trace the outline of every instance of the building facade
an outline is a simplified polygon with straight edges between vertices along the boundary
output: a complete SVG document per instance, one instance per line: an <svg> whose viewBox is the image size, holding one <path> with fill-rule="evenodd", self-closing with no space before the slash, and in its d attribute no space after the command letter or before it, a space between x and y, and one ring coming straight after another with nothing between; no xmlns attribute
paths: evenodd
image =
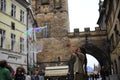
<svg viewBox="0 0 120 80"><path fill-rule="evenodd" d="M27 36L25 33L29 26L30 27L34 27L32 26L36 25L34 18L31 12L31 11L28 6L29 6L29 3L25 0L0 0L0 53L1 57L0 55L0 60L7 60L8 62L13 68L14 70L19 66L23 66L26 70L27 68L27 52L28 54L27 43L28 43L27 40L28 37ZM29 11L29 15L27 15L28 13ZM28 20L29 18L29 22ZM33 18L30 18L31 17Z"/></svg>
<svg viewBox="0 0 120 80"><path fill-rule="evenodd" d="M109 53L111 60L111 65L112 73L115 74L120 74L120 33L119 35L120 31L120 0L104 0L104 2L103 2L100 0L100 4L103 4L101 5L100 6L100 10L99 8L100 14L100 16L98 20L98 25L99 23L100 28L106 30L107 34L108 43Z"/></svg>

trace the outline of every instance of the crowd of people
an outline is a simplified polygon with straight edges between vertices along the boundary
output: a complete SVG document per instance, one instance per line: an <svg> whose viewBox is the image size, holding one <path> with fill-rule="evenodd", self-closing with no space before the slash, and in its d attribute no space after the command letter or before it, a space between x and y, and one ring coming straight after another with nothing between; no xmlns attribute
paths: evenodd
<svg viewBox="0 0 120 80"><path fill-rule="evenodd" d="M100 79L100 77L99 73L95 73L97 74L93 73L89 75L88 74L89 80L97 80L99 77Z"/></svg>
<svg viewBox="0 0 120 80"><path fill-rule="evenodd" d="M44 76L45 74L44 70L40 70L36 69L35 71L26 73L25 69L21 66L19 68L18 66L15 72L14 69L9 65L8 64L6 60L1 60L0 63L0 80L44 80Z"/></svg>

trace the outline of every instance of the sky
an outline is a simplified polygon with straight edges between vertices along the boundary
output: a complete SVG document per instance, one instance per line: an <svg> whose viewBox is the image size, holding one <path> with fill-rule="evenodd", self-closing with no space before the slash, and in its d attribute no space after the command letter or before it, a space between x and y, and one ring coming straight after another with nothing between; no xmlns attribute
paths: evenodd
<svg viewBox="0 0 120 80"><path fill-rule="evenodd" d="M99 6L98 3L99 5L99 0L68 0L69 17L70 28L70 32L73 32L74 28L79 28L79 31L84 31L85 26L86 27L90 27L91 32L92 31L95 30L95 27L98 27L97 22L99 17L99 13L98 8L99 10ZM96 66L97 64L98 66L98 61L92 56L91 55L87 55L88 63L87 65L93 68L95 63Z"/></svg>
<svg viewBox="0 0 120 80"><path fill-rule="evenodd" d="M89 66L93 68L94 68L94 65L98 66L99 62L98 63L97 59L92 56L88 54L87 55L87 66Z"/></svg>
<svg viewBox="0 0 120 80"><path fill-rule="evenodd" d="M85 26L86 27L90 27L90 30L93 30L91 31L95 30L95 27L98 27L97 22L97 21L99 17L99 10L98 12L99 6L98 7L99 0L68 0L68 4L69 14L69 18L70 28L70 32L73 32L74 28L79 28L79 31L84 31Z"/></svg>

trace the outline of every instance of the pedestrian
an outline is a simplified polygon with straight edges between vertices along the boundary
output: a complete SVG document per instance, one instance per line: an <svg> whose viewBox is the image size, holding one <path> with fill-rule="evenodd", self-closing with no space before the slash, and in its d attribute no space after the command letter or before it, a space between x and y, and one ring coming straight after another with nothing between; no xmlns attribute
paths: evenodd
<svg viewBox="0 0 120 80"><path fill-rule="evenodd" d="M12 78L14 79L15 75L15 72L13 68L9 65L7 65L6 68L8 68L10 72Z"/></svg>
<svg viewBox="0 0 120 80"><path fill-rule="evenodd" d="M92 80L94 80L94 74L95 73L91 74Z"/></svg>
<svg viewBox="0 0 120 80"><path fill-rule="evenodd" d="M69 50L70 56L69 62L68 63L69 69L68 73L69 71L68 76L69 80L73 80L74 78L74 64L76 60L75 56L71 54L75 52L72 46L71 47L71 43L72 42L68 41L66 46L67 46Z"/></svg>
<svg viewBox="0 0 120 80"><path fill-rule="evenodd" d="M95 80L97 80L99 78L99 74L97 72L94 76Z"/></svg>
<svg viewBox="0 0 120 80"><path fill-rule="evenodd" d="M0 60L0 80L12 80L12 79L9 69L7 68L7 64L8 65L6 60L2 60L1 62Z"/></svg>
<svg viewBox="0 0 120 80"><path fill-rule="evenodd" d="M75 59L75 61L73 67L74 76L74 80L81 80L79 79L84 80L85 80L84 75L85 77L85 68L84 70L85 66L84 68L85 62L85 55L82 53L84 49L85 52L85 49L81 47L78 47L76 50L72 48L70 41L69 41L67 45L67 48L68 46L71 54Z"/></svg>
<svg viewBox="0 0 120 80"><path fill-rule="evenodd" d="M40 70L39 74L39 78L40 80L44 80L45 72L43 69L41 70Z"/></svg>
<svg viewBox="0 0 120 80"><path fill-rule="evenodd" d="M85 57L86 56L82 53L81 52L82 48L80 47L75 50L75 53L72 54L76 57L76 60L74 64L74 80L81 80L79 79L84 80L85 71L84 67L85 61L84 63Z"/></svg>
<svg viewBox="0 0 120 80"><path fill-rule="evenodd" d="M32 72L31 76L31 80L35 80L35 72Z"/></svg>
<svg viewBox="0 0 120 80"><path fill-rule="evenodd" d="M18 67L16 70L15 79L13 80L25 80L25 71L23 67Z"/></svg>
<svg viewBox="0 0 120 80"><path fill-rule="evenodd" d="M84 80L88 80L87 67L87 61L86 50L83 48L81 48L81 53L83 53L85 57L84 62L84 68L85 72L84 76L86 76L84 78L86 79Z"/></svg>
<svg viewBox="0 0 120 80"><path fill-rule="evenodd" d="M105 68L103 65L100 71L100 74L102 78L102 80L106 80L106 79L105 75L106 77Z"/></svg>
<svg viewBox="0 0 120 80"><path fill-rule="evenodd" d="M26 79L24 80L31 80L31 75L30 77L29 71L26 76Z"/></svg>
<svg viewBox="0 0 120 80"><path fill-rule="evenodd" d="M35 71L35 80L40 80L39 77L39 70L37 68Z"/></svg>
<svg viewBox="0 0 120 80"><path fill-rule="evenodd" d="M68 75L70 80L73 80L74 78L74 64L76 59L75 56L71 55L70 59L68 63L69 67L69 74Z"/></svg>

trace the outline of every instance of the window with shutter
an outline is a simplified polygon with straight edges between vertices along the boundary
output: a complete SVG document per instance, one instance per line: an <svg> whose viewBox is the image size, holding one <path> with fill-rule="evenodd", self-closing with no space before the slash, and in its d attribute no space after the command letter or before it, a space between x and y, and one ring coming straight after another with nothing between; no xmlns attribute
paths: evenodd
<svg viewBox="0 0 120 80"><path fill-rule="evenodd" d="M15 23L13 22L11 22L11 29L14 30L15 30Z"/></svg>
<svg viewBox="0 0 120 80"><path fill-rule="evenodd" d="M6 10L6 0L0 0L0 10L3 12L7 11Z"/></svg>
<svg viewBox="0 0 120 80"><path fill-rule="evenodd" d="M14 19L16 16L16 7L13 3L11 6L11 15Z"/></svg>
<svg viewBox="0 0 120 80"><path fill-rule="evenodd" d="M22 10L20 10L20 20L23 24L24 22L24 11Z"/></svg>
<svg viewBox="0 0 120 80"><path fill-rule="evenodd" d="M15 34L11 34L11 50L15 50L15 44L16 40L15 42L16 36Z"/></svg>
<svg viewBox="0 0 120 80"><path fill-rule="evenodd" d="M5 43L5 30L1 29L0 30L0 47L3 48Z"/></svg>
<svg viewBox="0 0 120 80"><path fill-rule="evenodd" d="M20 37L20 52L23 53L24 51L24 38Z"/></svg>

